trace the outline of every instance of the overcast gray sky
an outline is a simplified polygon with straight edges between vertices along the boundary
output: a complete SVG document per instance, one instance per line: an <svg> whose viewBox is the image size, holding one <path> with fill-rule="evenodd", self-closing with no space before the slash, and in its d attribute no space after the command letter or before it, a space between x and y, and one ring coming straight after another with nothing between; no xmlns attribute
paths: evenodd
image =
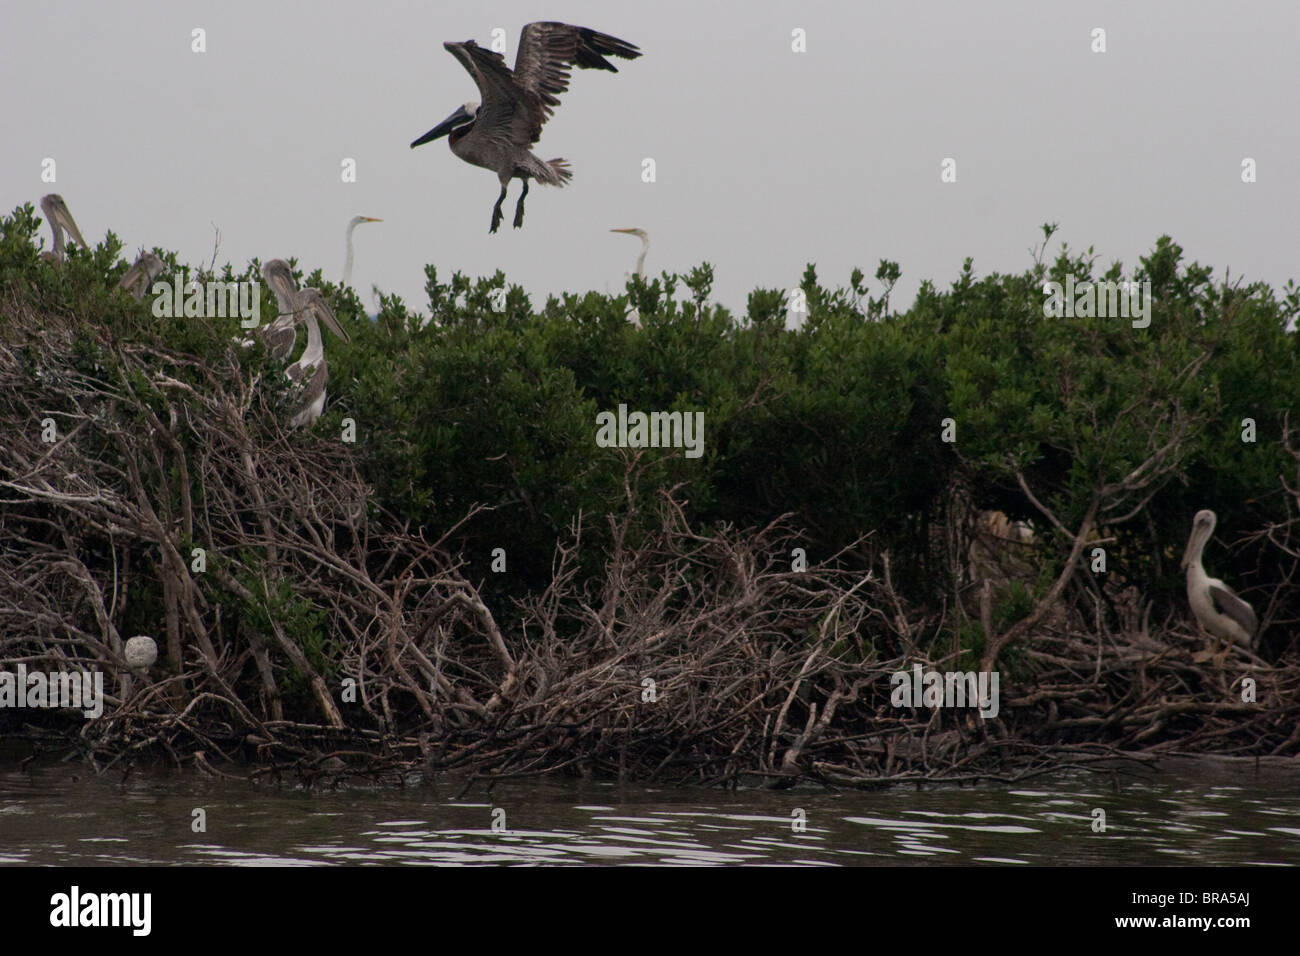
<svg viewBox="0 0 1300 956"><path fill-rule="evenodd" d="M214 223L221 229L220 261L293 256L339 279L345 223L357 213L386 220L357 230L354 284L368 303L371 282L424 310L423 264L485 276L500 268L542 303L547 292L619 289L637 251L636 239L607 233L610 227L642 226L653 235L647 269L684 271L706 259L716 266L715 299L740 311L755 285L789 287L812 260L827 283L844 285L854 264L872 274L883 256L903 267L895 306L909 304L922 277L948 284L969 254L979 273L1024 269L1040 222L1060 221L1064 240L1129 266L1167 232L1196 260L1277 285L1300 273L1300 125L1296 121L1300 4L1293 0L1126 2L774 2L536 2L532 0L391 2L166 2L5 3L0 18L0 80L7 95L0 144L0 205L5 211L52 191L62 193L88 240L112 227L129 247L163 245L195 264L211 257ZM645 55L614 74L580 70L534 151L570 160L576 177L564 190L533 186L523 230L508 228L519 184L512 182L503 230L487 234L496 178L451 156L444 139L412 151L407 144L478 93L468 74L440 44L506 32L512 64L520 26L540 18L582 24L639 44ZM207 53L191 53L191 29L206 29ZM344 157L357 160L358 182L339 181ZM957 183L939 181L943 158L956 159ZM1256 160L1258 182L1242 184L1241 161ZM1091 30L1105 28L1107 53L1092 53ZM57 184L40 181L46 157L57 160ZM807 53L790 51L794 28L806 30ZM657 183L640 181L645 157L656 160Z"/></svg>

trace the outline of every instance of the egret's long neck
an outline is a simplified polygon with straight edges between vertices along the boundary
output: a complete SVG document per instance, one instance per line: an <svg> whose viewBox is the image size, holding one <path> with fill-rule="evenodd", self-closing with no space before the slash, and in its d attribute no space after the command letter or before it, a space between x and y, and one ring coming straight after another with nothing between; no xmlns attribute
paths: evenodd
<svg viewBox="0 0 1300 956"><path fill-rule="evenodd" d="M643 238L641 251L636 262L635 272L637 276L644 277L644 265L649 246L649 241Z"/></svg>
<svg viewBox="0 0 1300 956"><path fill-rule="evenodd" d="M346 231L346 254L342 280L342 285L346 286L350 284L354 261L353 232L358 223L350 222Z"/></svg>

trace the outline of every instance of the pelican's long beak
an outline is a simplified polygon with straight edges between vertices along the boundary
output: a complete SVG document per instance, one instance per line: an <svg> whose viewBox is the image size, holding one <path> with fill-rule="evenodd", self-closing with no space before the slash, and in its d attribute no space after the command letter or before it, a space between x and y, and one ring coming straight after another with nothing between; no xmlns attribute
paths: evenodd
<svg viewBox="0 0 1300 956"><path fill-rule="evenodd" d="M628 234L635 234L636 230L631 228L617 228L609 230L613 232Z"/></svg>
<svg viewBox="0 0 1300 956"><path fill-rule="evenodd" d="M383 220L379 218L369 217L362 217L363 221L374 222L382 222Z"/></svg>
<svg viewBox="0 0 1300 956"><path fill-rule="evenodd" d="M318 304L314 310L317 316L328 329L345 342L350 342L350 337L338 321L331 308L323 302Z"/></svg>
<svg viewBox="0 0 1300 956"><path fill-rule="evenodd" d="M473 119L462 105L441 123L410 144L411 148L419 146L448 134L453 128Z"/></svg>
<svg viewBox="0 0 1300 956"><path fill-rule="evenodd" d="M1196 526L1193 530L1189 538L1184 554L1180 563L1180 569L1185 571L1191 562L1193 554L1196 552L1203 530L1200 526Z"/></svg>

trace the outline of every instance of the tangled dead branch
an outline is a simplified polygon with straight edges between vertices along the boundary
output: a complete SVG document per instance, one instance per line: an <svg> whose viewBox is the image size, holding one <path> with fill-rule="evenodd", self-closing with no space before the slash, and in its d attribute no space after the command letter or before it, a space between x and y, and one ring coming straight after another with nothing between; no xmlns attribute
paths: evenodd
<svg viewBox="0 0 1300 956"><path fill-rule="evenodd" d="M211 773L240 762L312 782L357 776L399 782L413 769L456 770L483 781L556 771L711 784L760 781L784 787L802 779L859 787L904 780L1010 778L1157 748L1295 755L1300 747L1300 666L1272 665L1241 651L1218 670L1194 663L1195 637L1167 624L1152 635L1146 615L1133 615L1121 629L1091 627L1081 610L1094 595L1063 573L1036 609L982 650L985 666L1002 668L1000 713L983 720L970 708L897 705L893 677L919 663L925 670L976 671L981 649L952 642L944 613L909 606L894 584L887 551L872 568L853 567L842 553L803 568L791 560L800 535L786 518L756 530L694 528L675 489L663 491L651 522L635 512L639 462L628 463L628 511L609 516L611 545L596 577L578 573L585 526L580 516L557 549L550 585L512 603L473 581L445 535L433 541L372 502L359 448L312 433L287 433L277 423L274 388L231 347L216 366L163 346L35 313L9 300L0 350L0 415L7 441L0 468L0 660L48 670L96 669L107 675L104 717L80 722L0 711L8 732L51 747L73 739L99 767L158 755ZM163 653L148 673L131 669L123 655L124 641L138 632L156 637ZM1095 515L1092 511L1070 545L1074 565ZM1241 701L1246 678L1257 682L1256 702Z"/></svg>

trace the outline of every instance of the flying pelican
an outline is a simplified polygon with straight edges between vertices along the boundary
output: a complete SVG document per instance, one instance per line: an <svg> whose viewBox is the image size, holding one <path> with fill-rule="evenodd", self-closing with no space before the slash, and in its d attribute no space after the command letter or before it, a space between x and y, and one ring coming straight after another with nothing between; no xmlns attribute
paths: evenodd
<svg viewBox="0 0 1300 956"><path fill-rule="evenodd" d="M1192 530L1181 565L1186 571L1187 592L1189 604L1200 626L1216 639L1235 641L1250 647L1258 629L1257 618L1251 606L1235 594L1223 581L1208 576L1202 564L1203 551L1216 526L1216 516L1212 510L1201 510L1195 515Z"/></svg>
<svg viewBox="0 0 1300 956"><path fill-rule="evenodd" d="M641 250L638 256L633 274L639 277L645 277L644 265L650 242L648 233L644 230L639 228L616 228L609 231L637 236L641 242ZM639 311L634 307L627 316L635 326L640 327Z"/></svg>
<svg viewBox="0 0 1300 956"><path fill-rule="evenodd" d="M278 314L276 319L262 328L261 336L273 356L282 361L286 360L292 352L296 341L296 325L300 321L297 285L288 263L281 259L272 259L263 264L261 274L274 293L277 302ZM250 345L252 340L246 340Z"/></svg>
<svg viewBox="0 0 1300 956"><path fill-rule="evenodd" d="M382 222L382 219L364 216L355 216L350 221L346 230L346 255L341 285L346 286L350 284L354 261L353 232L357 225L369 222Z"/></svg>
<svg viewBox="0 0 1300 956"><path fill-rule="evenodd" d="M328 367L323 354L323 346L318 317L333 333L347 342L351 339L338 321L322 294L316 288L306 287L297 294L297 304L302 320L308 329L308 343L303 355L285 371L291 381L303 384L304 390L296 410L288 422L290 428L314 424L322 414L326 398L326 386L328 378Z"/></svg>
<svg viewBox="0 0 1300 956"><path fill-rule="evenodd" d="M52 249L42 253L42 258L52 261L58 261L64 259L64 234L67 233L69 245L73 240L84 248L88 247L69 211L65 202L60 194L48 194L41 199L41 207L52 229L54 238Z"/></svg>
<svg viewBox="0 0 1300 956"><path fill-rule="evenodd" d="M119 287L127 291L138 301L142 301L146 293L165 268L165 262L154 253L142 250L133 264L123 276L119 283Z"/></svg>
<svg viewBox="0 0 1300 956"><path fill-rule="evenodd" d="M542 127L559 103L558 96L569 88L570 66L619 72L604 56L610 55L630 60L641 56L637 46L587 28L556 22L535 22L526 25L521 32L514 70L507 67L504 58L498 53L479 47L473 40L443 43L473 77L483 102L468 101L438 125L410 144L413 148L448 134L450 150L464 161L496 172L502 187L491 220L490 233L496 233L502 218L501 208L511 178L520 178L523 184L513 223L516 229L522 225L530 177L546 185L562 186L573 177L563 158L543 162L528 149L539 140Z"/></svg>

